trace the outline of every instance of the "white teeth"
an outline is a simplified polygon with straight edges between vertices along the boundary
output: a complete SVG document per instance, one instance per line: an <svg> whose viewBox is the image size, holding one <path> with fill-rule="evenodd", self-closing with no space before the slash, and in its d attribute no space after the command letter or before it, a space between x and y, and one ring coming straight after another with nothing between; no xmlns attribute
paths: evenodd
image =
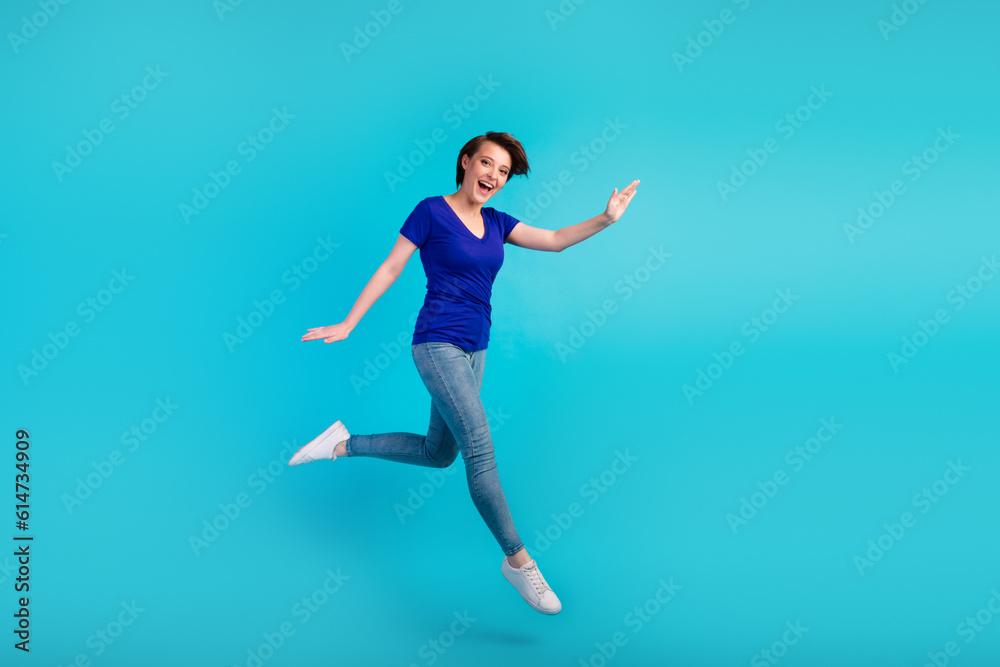
<svg viewBox="0 0 1000 667"><path fill-rule="evenodd" d="M490 191L493 189L493 186L480 181L479 184L483 186L485 190Z"/></svg>

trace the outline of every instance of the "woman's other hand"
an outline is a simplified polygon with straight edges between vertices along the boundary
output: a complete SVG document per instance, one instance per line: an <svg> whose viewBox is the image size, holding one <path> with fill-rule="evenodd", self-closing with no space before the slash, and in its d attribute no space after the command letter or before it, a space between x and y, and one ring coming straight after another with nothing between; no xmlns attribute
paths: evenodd
<svg viewBox="0 0 1000 667"><path fill-rule="evenodd" d="M610 198L604 214L609 224L616 222L624 212L635 193L640 180L636 179L619 193L616 187Z"/></svg>

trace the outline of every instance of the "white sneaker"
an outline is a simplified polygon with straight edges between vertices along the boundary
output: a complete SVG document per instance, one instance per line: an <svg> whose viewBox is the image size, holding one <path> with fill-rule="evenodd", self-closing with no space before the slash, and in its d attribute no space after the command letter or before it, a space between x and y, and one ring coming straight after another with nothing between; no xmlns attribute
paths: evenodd
<svg viewBox="0 0 1000 667"><path fill-rule="evenodd" d="M350 434L344 425L338 420L317 437L298 450L289 461L288 466L325 459L335 461L337 457L334 453L334 449L339 443L348 439Z"/></svg>
<svg viewBox="0 0 1000 667"><path fill-rule="evenodd" d="M533 559L520 568L512 568L505 555L502 563L501 570L504 577L514 586L529 605L537 611L547 614L555 614L561 611L561 603L556 595L548 585Z"/></svg>

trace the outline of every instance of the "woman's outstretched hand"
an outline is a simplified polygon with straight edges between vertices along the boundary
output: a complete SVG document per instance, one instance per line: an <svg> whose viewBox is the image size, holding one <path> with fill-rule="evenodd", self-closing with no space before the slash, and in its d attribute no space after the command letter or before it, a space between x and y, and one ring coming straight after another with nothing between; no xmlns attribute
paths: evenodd
<svg viewBox="0 0 1000 667"><path fill-rule="evenodd" d="M345 340L353 328L343 322L337 324L328 326L308 329L308 333L304 335L301 340L305 341L323 339L325 343L329 343L337 341Z"/></svg>
<svg viewBox="0 0 1000 667"><path fill-rule="evenodd" d="M637 179L620 192L615 188L610 198L604 215L608 220L610 224L616 222L625 211L636 191L637 185L641 182Z"/></svg>

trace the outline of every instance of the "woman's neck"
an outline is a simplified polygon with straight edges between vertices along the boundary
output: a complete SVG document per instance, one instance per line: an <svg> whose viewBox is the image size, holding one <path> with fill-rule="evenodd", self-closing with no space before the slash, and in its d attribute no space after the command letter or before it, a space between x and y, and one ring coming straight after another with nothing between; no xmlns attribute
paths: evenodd
<svg viewBox="0 0 1000 667"><path fill-rule="evenodd" d="M446 201L449 203L454 211L461 216L471 219L478 219L481 214L482 203L481 204L470 199L459 190L455 193L445 196Z"/></svg>

